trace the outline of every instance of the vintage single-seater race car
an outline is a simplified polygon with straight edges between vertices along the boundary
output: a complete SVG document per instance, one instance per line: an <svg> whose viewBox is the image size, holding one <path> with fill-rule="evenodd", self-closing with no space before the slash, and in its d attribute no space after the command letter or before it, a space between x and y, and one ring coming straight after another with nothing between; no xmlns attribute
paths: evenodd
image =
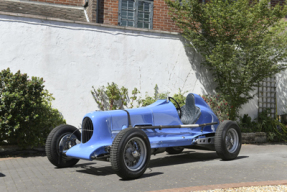
<svg viewBox="0 0 287 192"><path fill-rule="evenodd" d="M91 160L106 160L110 161L113 169L122 179L134 179L139 177L144 173L148 166L151 155L163 152L165 151L170 154L178 154L182 152L184 148L198 148L215 150L219 157L225 160L231 160L237 157L241 148L241 132L236 122L227 120L221 123L206 102L198 95L191 93L187 95L185 106L181 107L178 104L173 98L169 97L165 100L159 100L148 106L134 109L106 111L95 111L87 114L83 117L81 132L76 128L70 125L61 125L53 129L48 136L46 143L46 153L49 160L52 164L60 168L74 166L80 159ZM171 100L175 101L176 107L174 105Z"/></svg>

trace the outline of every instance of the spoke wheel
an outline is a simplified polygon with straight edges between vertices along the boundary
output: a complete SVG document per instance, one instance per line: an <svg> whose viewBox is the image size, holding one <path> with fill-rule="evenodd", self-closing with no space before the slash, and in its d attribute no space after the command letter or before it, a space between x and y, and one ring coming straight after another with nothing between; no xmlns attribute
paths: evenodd
<svg viewBox="0 0 287 192"><path fill-rule="evenodd" d="M76 145L77 141L79 141L81 137L80 131L76 128L70 125L60 125L52 130L48 136L45 147L46 154L48 158L48 159L51 163L59 168L68 167L74 166L79 160L80 159L70 158L63 154L61 159L60 156L61 150L60 150L62 147L63 152L67 151L67 150L75 145ZM59 158L61 160L59 163Z"/></svg>
<svg viewBox="0 0 287 192"><path fill-rule="evenodd" d="M124 160L125 164L129 170L134 171L136 171L140 169L143 165L146 159L147 150L143 140L141 138L137 137L129 140L126 145L124 151Z"/></svg>
<svg viewBox="0 0 287 192"><path fill-rule="evenodd" d="M238 155L240 151L241 147L241 132L236 122L230 121L223 121L217 128L215 135L215 149L217 153L218 156L224 160L230 160L235 159Z"/></svg>
<svg viewBox="0 0 287 192"><path fill-rule="evenodd" d="M64 133L62 137L60 139L58 146L58 154L60 154L61 150L60 152L61 147L64 153L65 152L69 149L74 146L78 143L80 142L74 134L70 133ZM73 158L69 157L66 157L65 156L66 160L69 160Z"/></svg>
<svg viewBox="0 0 287 192"><path fill-rule="evenodd" d="M147 168L150 158L150 145L149 140L147 136L144 131L134 128L127 128L118 133L113 142L110 155L112 168L116 173L119 176L123 179L135 179L140 177L144 173Z"/></svg>
<svg viewBox="0 0 287 192"><path fill-rule="evenodd" d="M233 128L229 129L226 135L225 140L227 150L231 153L234 153L238 147L239 143L239 140L237 131Z"/></svg>

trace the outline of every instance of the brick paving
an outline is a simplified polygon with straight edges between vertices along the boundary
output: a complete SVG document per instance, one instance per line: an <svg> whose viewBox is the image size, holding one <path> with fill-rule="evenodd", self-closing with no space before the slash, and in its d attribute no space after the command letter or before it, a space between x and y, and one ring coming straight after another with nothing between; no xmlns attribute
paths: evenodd
<svg viewBox="0 0 287 192"><path fill-rule="evenodd" d="M81 21L85 22L87 21L84 13L84 8L82 7L67 6L61 5L56 5L44 3L39 3L27 1L9 0L0 0L0 11L5 12L16 13L33 15L47 17L63 19L77 21Z"/></svg>
<svg viewBox="0 0 287 192"><path fill-rule="evenodd" d="M69 168L57 169L48 161L46 156L31 157L23 158L0 158L0 192L13 191L29 192L38 191L91 191L153 191L157 190L176 191L187 191L219 188L217 186L226 187L236 187L244 185L248 186L253 185L264 184L269 185L273 183L278 184L286 183L287 177L287 145L243 145L238 159L231 161L223 161L217 157L216 153L211 151L189 150L185 150L181 155L168 155L164 153L152 156L149 167L144 175L140 178L135 180L125 181L121 180L113 171L109 162L97 161L88 161L80 160L76 166Z"/></svg>

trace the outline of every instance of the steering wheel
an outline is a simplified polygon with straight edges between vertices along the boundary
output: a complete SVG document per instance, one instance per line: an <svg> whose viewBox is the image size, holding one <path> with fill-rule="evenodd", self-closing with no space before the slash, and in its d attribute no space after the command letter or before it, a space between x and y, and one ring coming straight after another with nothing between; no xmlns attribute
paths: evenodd
<svg viewBox="0 0 287 192"><path fill-rule="evenodd" d="M177 105L176 109L178 113L180 119L181 118L182 112L180 106L177 101L173 98L172 97L168 97L169 101L170 101L171 98L176 104Z"/></svg>

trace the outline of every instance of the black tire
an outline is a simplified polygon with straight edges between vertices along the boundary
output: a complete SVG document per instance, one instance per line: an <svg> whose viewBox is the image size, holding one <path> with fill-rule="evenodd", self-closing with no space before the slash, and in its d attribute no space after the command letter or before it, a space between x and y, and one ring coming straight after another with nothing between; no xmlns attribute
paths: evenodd
<svg viewBox="0 0 287 192"><path fill-rule="evenodd" d="M70 134L74 133L74 137L75 135L78 140L81 140L81 134L78 129L73 126L69 125L60 125L53 129L48 136L46 142L45 149L48 159L51 163L59 168L70 167L74 166L80 160L78 159L66 157L63 153L61 162L59 162L60 150L59 144L62 138L68 134Z"/></svg>
<svg viewBox="0 0 287 192"><path fill-rule="evenodd" d="M113 169L119 177L125 180L130 179L134 179L138 178L143 175L149 163L150 157L150 143L148 138L146 134L142 130L134 128L126 128L117 134L112 144L110 156L111 160L111 164ZM132 159L137 164L133 167L128 165ZM140 155L137 157L133 156L132 152L137 154L135 155ZM137 149L131 148L137 146ZM138 167L135 167L138 163Z"/></svg>
<svg viewBox="0 0 287 192"><path fill-rule="evenodd" d="M236 158L237 158L241 148L241 132L236 122L228 120L226 120L221 123L220 124L217 129L215 135L215 149L218 156L223 160L232 160Z"/></svg>
<svg viewBox="0 0 287 192"><path fill-rule="evenodd" d="M170 147L166 149L166 152L169 154L180 154L184 149L184 147Z"/></svg>

